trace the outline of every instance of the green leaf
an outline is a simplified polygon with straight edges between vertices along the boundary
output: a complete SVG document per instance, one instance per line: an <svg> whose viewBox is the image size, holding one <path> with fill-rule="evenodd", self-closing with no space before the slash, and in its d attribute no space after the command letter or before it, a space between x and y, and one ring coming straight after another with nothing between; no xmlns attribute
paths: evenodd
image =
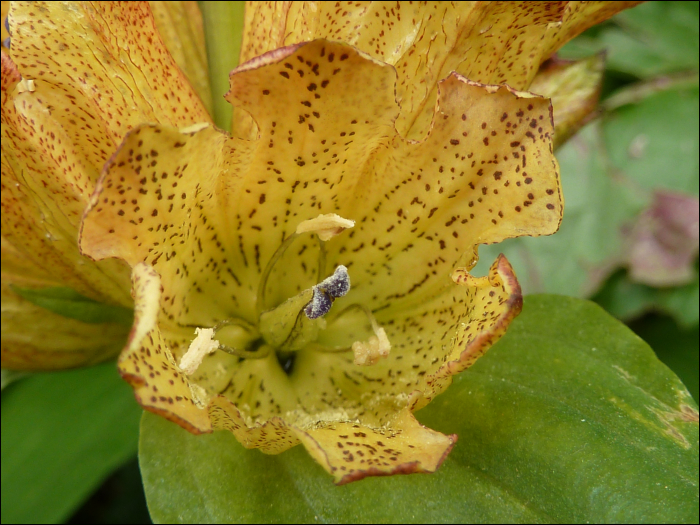
<svg viewBox="0 0 700 525"><path fill-rule="evenodd" d="M700 399L699 392L700 381L698 372L700 365L698 349L700 345L700 335L696 326L690 329L679 327L671 317L659 315L648 315L630 324L630 328L647 342L652 347L659 359L672 369L684 383L696 401Z"/></svg>
<svg viewBox="0 0 700 525"><path fill-rule="evenodd" d="M111 471L136 453L139 417L141 412L128 385L121 380L113 362L91 368L65 372L32 374L2 392L2 523L56 523L64 521L72 512L101 482Z"/></svg>
<svg viewBox="0 0 700 525"><path fill-rule="evenodd" d="M72 289L63 287L54 287L37 289L31 288L22 288L11 285L11 289L21 297L36 305L62 316L88 323L105 323L112 322L131 326L133 322L133 311L125 307L103 304L81 295Z"/></svg>
<svg viewBox="0 0 700 525"><path fill-rule="evenodd" d="M696 263L696 274L693 282L682 286L666 288L655 288L641 284L632 282L625 271L619 271L612 275L603 287L592 299L613 315L623 320L627 321L637 317L648 311L660 311L671 315L683 328L697 327L700 316L700 280L698 276Z"/></svg>
<svg viewBox="0 0 700 525"><path fill-rule="evenodd" d="M299 447L274 457L243 448L228 431L198 437L153 414L145 413L141 421L140 461L150 513L155 522L435 522L698 522L698 440L697 407L682 384L642 340L592 302L553 296L526 296L523 313L514 322L504 338L471 368L457 377L452 387L416 415L422 423L443 432L459 434L459 441L437 474L372 478L340 487Z"/></svg>
<svg viewBox="0 0 700 525"><path fill-rule="evenodd" d="M653 94L638 104L627 105L610 114L604 121L605 144L612 163L634 182L647 189L669 189L697 196L699 183L700 133L700 117L699 92L697 87L689 89L672 89Z"/></svg>
<svg viewBox="0 0 700 525"><path fill-rule="evenodd" d="M559 53L562 57L575 59L582 58L604 50L608 52L607 67L611 70L636 76L642 78L690 69L697 70L699 45L698 34L698 2L666 2L647 2L634 8L622 11L603 27L595 27L562 48Z"/></svg>

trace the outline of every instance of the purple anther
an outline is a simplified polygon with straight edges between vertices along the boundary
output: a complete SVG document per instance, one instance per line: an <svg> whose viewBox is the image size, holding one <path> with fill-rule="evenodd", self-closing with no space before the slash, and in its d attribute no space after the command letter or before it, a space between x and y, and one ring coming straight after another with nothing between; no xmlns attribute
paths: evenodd
<svg viewBox="0 0 700 525"><path fill-rule="evenodd" d="M333 298L341 297L347 294L350 289L350 281L346 266L341 265L340 264L336 269L333 275L327 278L317 285L316 287L324 290Z"/></svg>
<svg viewBox="0 0 700 525"><path fill-rule="evenodd" d="M313 290L313 298L305 307L304 312L309 319L316 319L326 314L332 306L333 300L324 290L314 287Z"/></svg>

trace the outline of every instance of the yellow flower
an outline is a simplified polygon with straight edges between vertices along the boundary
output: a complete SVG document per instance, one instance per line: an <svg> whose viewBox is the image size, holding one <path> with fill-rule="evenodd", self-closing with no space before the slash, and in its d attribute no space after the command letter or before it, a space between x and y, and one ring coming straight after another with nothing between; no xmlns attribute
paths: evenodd
<svg viewBox="0 0 700 525"><path fill-rule="evenodd" d="M10 12L11 56L2 55L3 303L34 308L26 321L38 322L40 311L14 295L7 282L38 286L68 286L91 298L129 307L129 267L135 320L117 365L143 407L197 433L229 429L244 446L277 454L299 443L342 484L371 475L435 471L457 440L421 426L412 414L441 392L496 341L520 310L522 299L515 275L504 257L499 257L485 278L470 276L478 245L517 236L551 234L559 227L563 203L552 145L553 127L550 100L525 91L543 61L567 39L624 6L490 3L473 7L381 3L338 8L328 3L249 4L242 57L249 60L231 73L228 99L237 109L232 137L213 127L204 105L167 51L146 4L17 3ZM29 338L29 351L7 350L3 331L3 366L36 365L39 340ZM5 274L5 254L33 262ZM99 337L101 348L114 334Z"/></svg>

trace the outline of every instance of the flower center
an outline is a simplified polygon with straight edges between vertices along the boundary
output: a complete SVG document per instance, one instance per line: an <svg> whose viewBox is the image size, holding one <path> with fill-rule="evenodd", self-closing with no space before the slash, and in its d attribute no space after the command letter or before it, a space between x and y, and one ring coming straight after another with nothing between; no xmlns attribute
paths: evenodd
<svg viewBox="0 0 700 525"><path fill-rule="evenodd" d="M220 350L242 359L264 359L274 352L283 371L288 374L292 372L297 352L301 350L328 353L353 352L355 365L371 365L389 354L390 344L386 334L367 307L354 303L339 312L329 324L324 317L330 310L335 300L346 295L351 290L350 277L346 267L341 265L336 268L333 274L321 280L324 274L326 262L325 242L355 224L334 214L328 214L300 223L295 233L285 239L273 255L261 274L256 303L257 326L239 318L227 319L210 328L196 328L197 336L181 359L180 366L189 376L195 372L207 354ZM316 234L319 246L317 264L317 284L275 306L270 307L266 294L271 272L297 237L306 233Z"/></svg>

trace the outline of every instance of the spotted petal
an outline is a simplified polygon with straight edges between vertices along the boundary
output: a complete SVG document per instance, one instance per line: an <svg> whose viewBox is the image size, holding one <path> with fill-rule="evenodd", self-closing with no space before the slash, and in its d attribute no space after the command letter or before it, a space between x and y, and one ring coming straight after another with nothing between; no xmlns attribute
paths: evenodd
<svg viewBox="0 0 700 525"><path fill-rule="evenodd" d="M344 264L352 270L354 297L377 308L415 293L430 294L434 283L444 279L466 251L465 265L475 261L472 246L516 236L551 234L558 229L563 208L557 165L551 149L552 119L549 100L503 87L479 85L455 74L442 82L430 135L420 143L402 139L392 124L399 111L394 100L394 70L347 46L320 41L273 51L240 67L232 73L229 100L251 113L258 127L261 167L248 173L267 173L252 184L241 202L242 231L264 227L271 234L258 249L264 261L288 230L284 225L296 217L306 219L318 211L335 213L356 221L356 228L333 244L332 264ZM294 269L301 274L313 265L302 259ZM283 233L279 237L270 231L271 224Z"/></svg>
<svg viewBox="0 0 700 525"><path fill-rule="evenodd" d="M279 453L300 442L342 484L372 475L435 471L456 442L456 436L445 436L418 424L410 411L424 405L451 382L451 376L469 366L501 335L522 304L519 289L508 263L502 258L494 264L489 276L475 279L460 269L455 276L458 286L442 298L391 319L386 323L397 346L392 361L360 374L346 356L303 351L291 376L287 377L273 359L243 361L219 353L208 358L196 377L188 378L179 368L173 350L178 348L177 335L167 331L167 324L157 322L160 299L160 280L153 268L139 263L134 269L135 322L128 345L119 360L120 373L134 386L137 398L144 408L161 415L197 434L223 428L230 431L246 446L259 448L268 453ZM439 359L429 361L426 354ZM188 339L180 335L180 343Z"/></svg>
<svg viewBox="0 0 700 525"><path fill-rule="evenodd" d="M410 413L446 388L452 375L472 363L497 338L520 309L518 285L505 259L498 259L488 277L474 278L460 269L455 286L449 278L454 264L466 253L471 262L475 244L517 235L551 233L558 227L562 208L556 164L551 151L551 111L547 99L497 86L485 86L452 74L442 85L431 134L422 142L404 140L393 125L399 110L394 98L395 70L344 44L317 41L277 50L243 65L232 73L229 99L253 115L258 137L250 141L224 135L207 124L181 129L147 124L131 131L107 164L84 217L80 241L82 251L97 259L120 257L133 267L136 320L130 344L118 366L133 385L143 406L199 433L223 428L232 431L244 445L275 453L301 442L342 483L370 475L435 470L455 441L418 425ZM243 359L219 351L209 355L190 377L178 365L196 328L234 317L257 323L255 301L263 267L300 222L333 211L356 222L355 228L328 241L328 258L334 265L348 261L352 290L338 300L334 312L355 301L370 305L394 345L390 357L361 370L348 353L319 352L313 345L297 351L292 367L283 369L274 353L258 359ZM282 299L291 297L315 275L316 243L299 239L270 281ZM383 432L394 442L372 462L359 454ZM370 439L351 441L352 463L336 443L355 424ZM428 279L408 293L425 269L430 267ZM345 318L330 314L328 333Z"/></svg>
<svg viewBox="0 0 700 525"><path fill-rule="evenodd" d="M202 15L196 2L188 1L156 1L149 2L157 29L165 45L180 69L190 83L209 113L212 114L212 100L207 61L204 31Z"/></svg>
<svg viewBox="0 0 700 525"><path fill-rule="evenodd" d="M312 457L332 475L336 483L340 485L372 476L403 474L422 472L434 472L448 455L457 440L457 435L446 436L438 432L427 428L418 423L409 409L405 408L393 414L390 426L373 427L353 422L336 423L323 427L305 430L297 429L296 433Z"/></svg>
<svg viewBox="0 0 700 525"><path fill-rule="evenodd" d="M638 2L462 2L359 2L343 4L328 2L247 2L241 62L271 50L300 42L321 38L346 42L373 57L396 67L398 76L397 97L402 107L396 126L400 133L411 138L421 138L426 133L431 121L438 83L454 70L471 80L489 84L506 83L516 89L527 89L539 66L567 41L589 27Z"/></svg>
<svg viewBox="0 0 700 525"><path fill-rule="evenodd" d="M13 2L8 17L12 33L11 58L2 51L2 178L3 232L15 247L36 263L49 268L57 280L85 295L102 301L130 305L128 271L120 262L110 261L95 264L79 255L75 242L82 213L103 165L130 128L144 121L183 125L210 119L200 101L178 69L158 35L148 5L144 3L67 4L56 2Z"/></svg>

